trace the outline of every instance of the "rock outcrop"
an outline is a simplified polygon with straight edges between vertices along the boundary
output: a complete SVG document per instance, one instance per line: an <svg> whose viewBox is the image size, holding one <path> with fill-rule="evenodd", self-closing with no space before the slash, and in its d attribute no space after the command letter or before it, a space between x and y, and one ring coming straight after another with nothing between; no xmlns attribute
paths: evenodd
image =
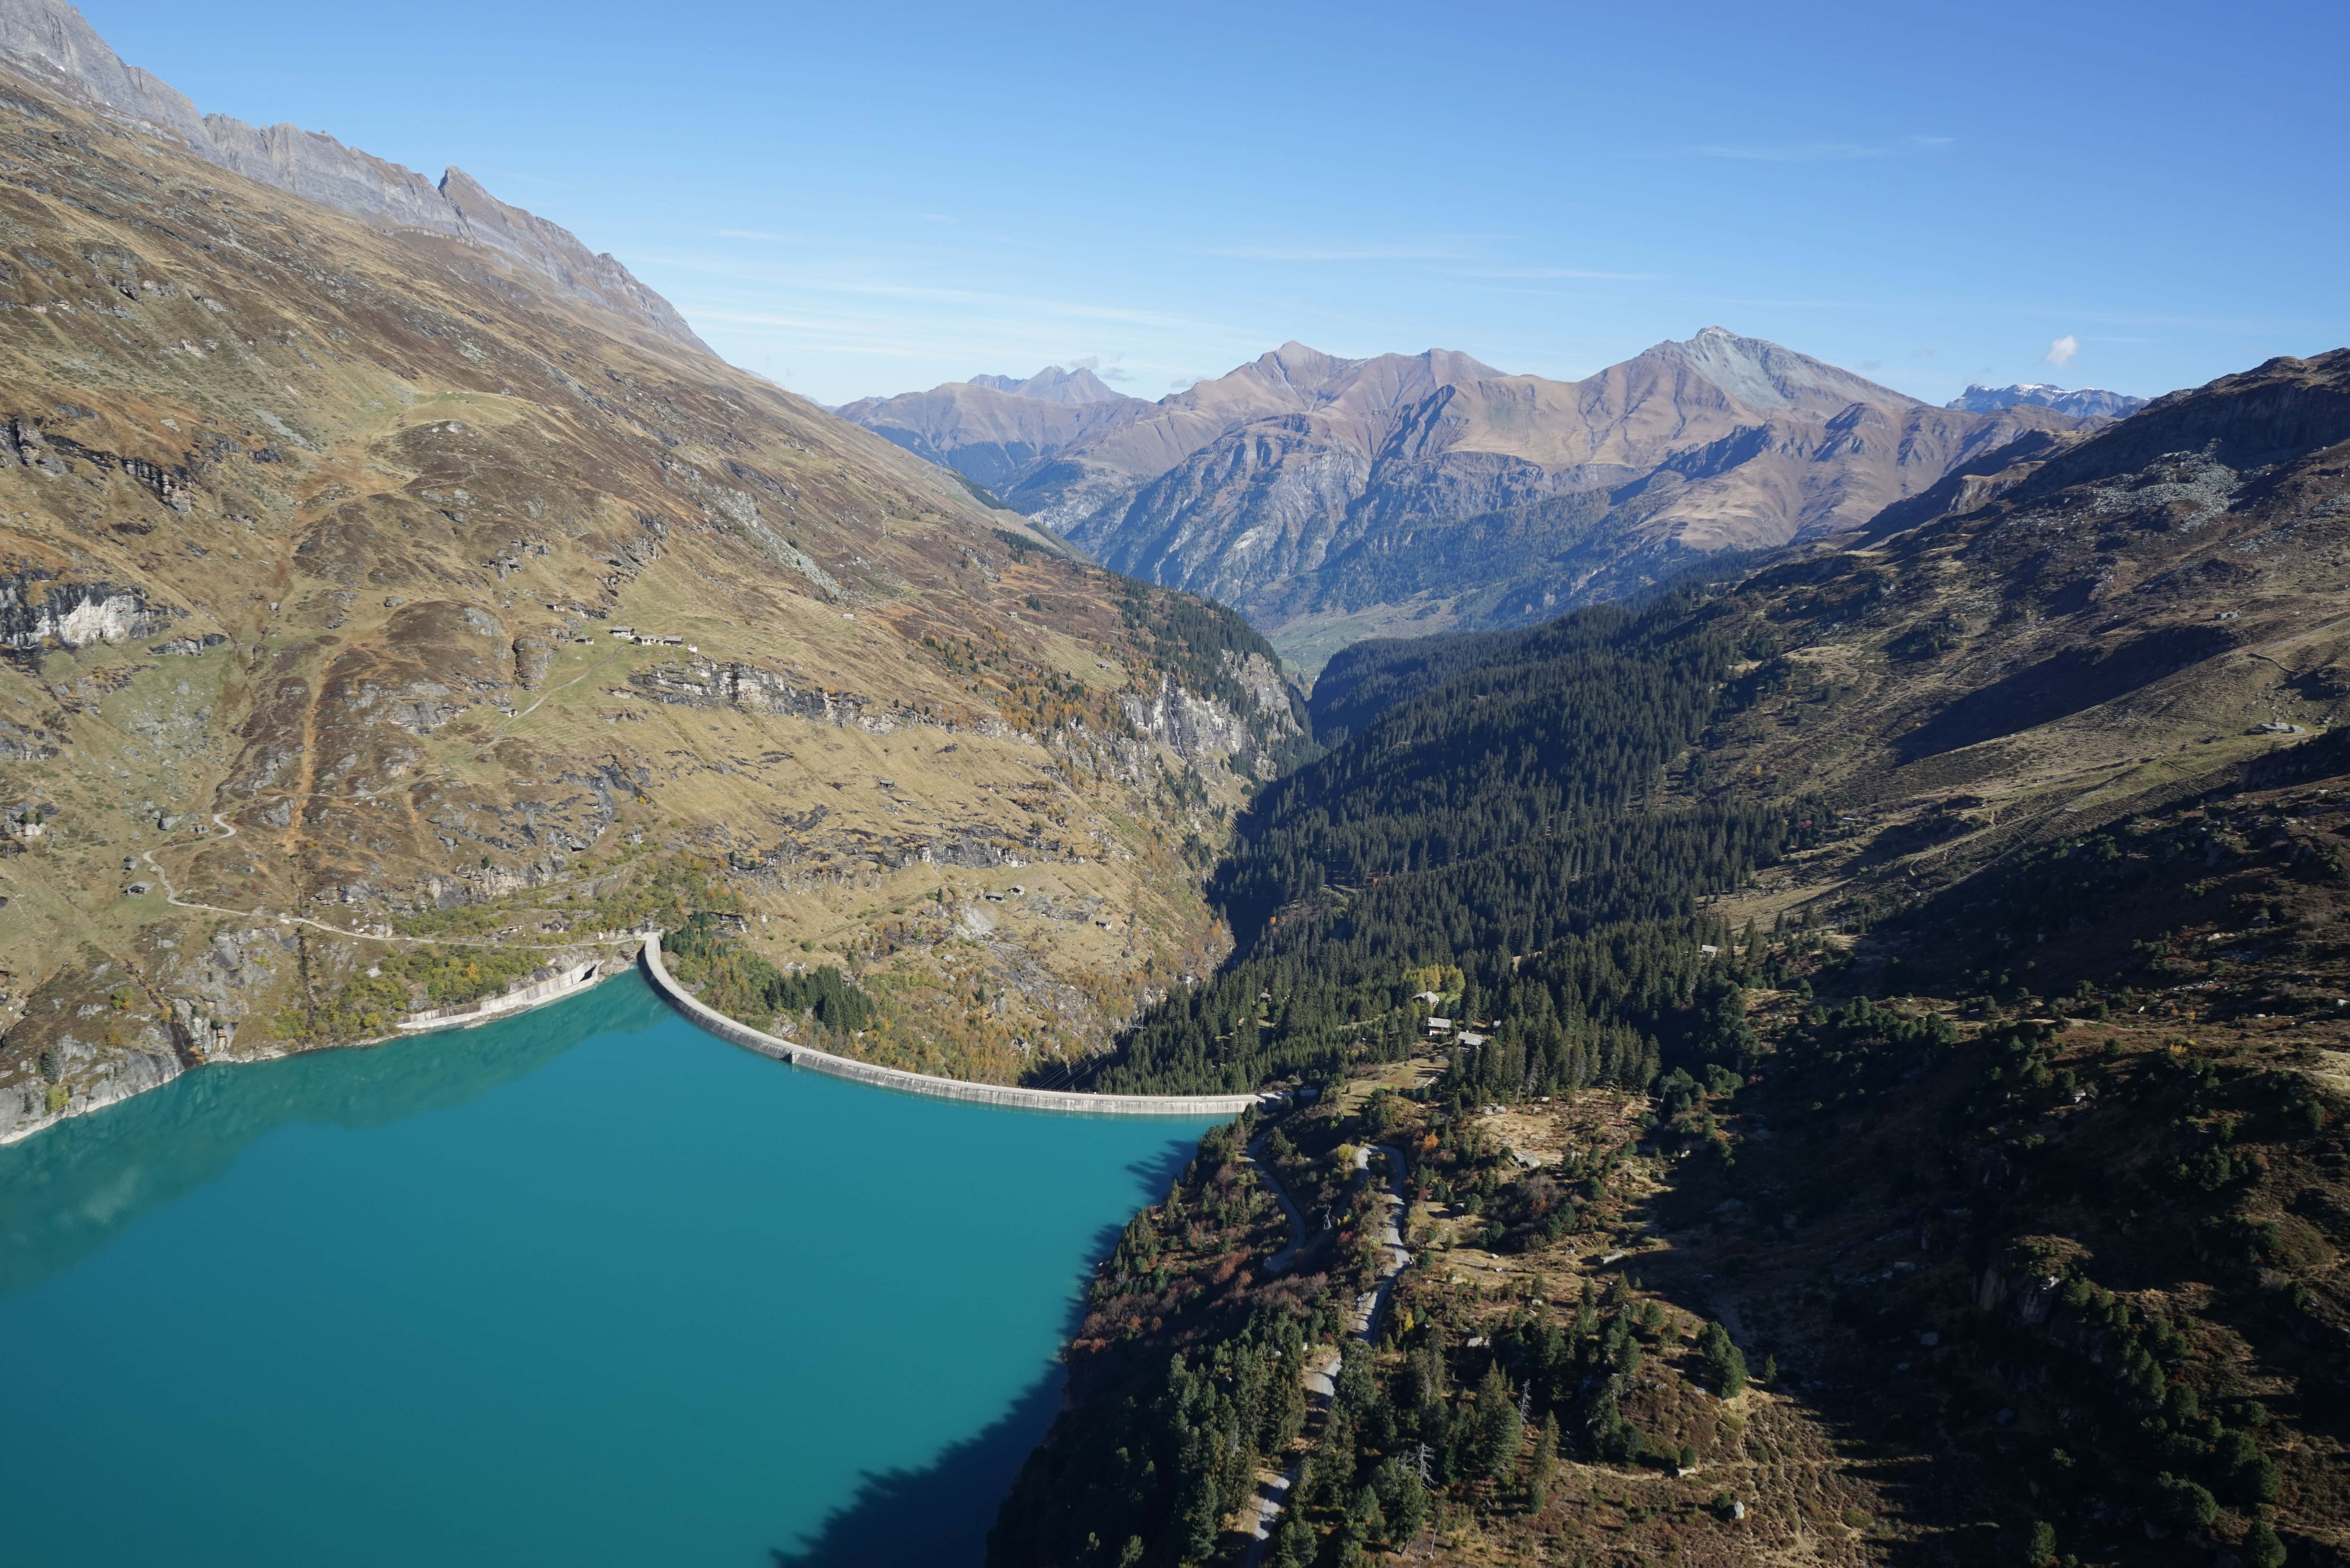
<svg viewBox="0 0 2350 1568"><path fill-rule="evenodd" d="M169 623L169 615L150 606L139 591L98 578L61 581L55 571L31 568L0 576L0 648L27 651L50 645L73 649L101 642L120 643L153 635Z"/></svg>

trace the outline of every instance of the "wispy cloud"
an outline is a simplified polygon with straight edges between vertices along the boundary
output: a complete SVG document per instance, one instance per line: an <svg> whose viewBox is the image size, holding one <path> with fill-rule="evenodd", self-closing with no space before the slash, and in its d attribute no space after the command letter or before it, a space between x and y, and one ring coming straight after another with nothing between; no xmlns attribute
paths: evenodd
<svg viewBox="0 0 2350 1568"><path fill-rule="evenodd" d="M509 169L495 171L489 176L497 182L518 182L538 186L568 191L579 191L587 188L573 182Z"/></svg>
<svg viewBox="0 0 2350 1568"><path fill-rule="evenodd" d="M1454 261L1470 259L1471 253L1460 246L1419 244L1351 246L1231 246L1209 248L1200 254L1230 258L1282 262L1349 262L1393 260Z"/></svg>
<svg viewBox="0 0 2350 1568"><path fill-rule="evenodd" d="M1667 275L1649 272L1616 272L1575 268L1531 267L1484 267L1460 269L1459 275L1502 280L1531 280L1657 281Z"/></svg>
<svg viewBox="0 0 2350 1568"><path fill-rule="evenodd" d="M1867 158L1883 155L1884 149L1849 143L1815 142L1793 145L1763 146L1701 145L1690 150L1699 156L1738 161L1787 162Z"/></svg>
<svg viewBox="0 0 2350 1568"><path fill-rule="evenodd" d="M1869 159L1927 151L1953 144L1953 137L1914 135L1883 142L1821 141L1773 144L1702 144L1689 150L1698 156L1735 161L1778 162L1796 162Z"/></svg>
<svg viewBox="0 0 2350 1568"><path fill-rule="evenodd" d="M1131 382L1135 378L1119 365L1118 357L1113 357L1107 362L1098 355L1076 358L1070 362L1070 369L1094 372L1103 380L1112 382Z"/></svg>
<svg viewBox="0 0 2350 1568"><path fill-rule="evenodd" d="M2076 335L2066 334L2054 339L2043 358L2045 363L2060 369L2070 365L2079 352L2080 341Z"/></svg>
<svg viewBox="0 0 2350 1568"><path fill-rule="evenodd" d="M982 307L1047 317L1229 335L1232 330L1219 324L1166 312L1125 308L1080 301L1045 299L972 289L878 282L870 279L824 275L704 255L669 254L647 256L649 261L760 286L764 288L824 296L869 296L917 305Z"/></svg>

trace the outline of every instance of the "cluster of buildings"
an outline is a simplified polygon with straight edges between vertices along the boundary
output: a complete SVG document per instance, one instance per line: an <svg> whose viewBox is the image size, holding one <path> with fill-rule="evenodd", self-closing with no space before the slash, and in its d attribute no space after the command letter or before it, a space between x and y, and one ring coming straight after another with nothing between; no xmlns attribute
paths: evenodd
<svg viewBox="0 0 2350 1568"><path fill-rule="evenodd" d="M685 646L681 635L639 634L632 627L615 626L608 628L608 635L641 646ZM583 634L573 639L576 643L588 643L593 640ZM698 648L688 646L687 651L698 653Z"/></svg>
<svg viewBox="0 0 2350 1568"><path fill-rule="evenodd" d="M1449 1018L1431 1014L1427 1021L1426 1026L1430 1039L1436 1041L1454 1035L1459 1044L1472 1047L1482 1045L1488 1039L1485 1034L1463 1028L1455 1035L1456 1022ZM1442 994L1431 991L1416 993L1414 999L1421 1002L1432 1008L1442 1003Z"/></svg>

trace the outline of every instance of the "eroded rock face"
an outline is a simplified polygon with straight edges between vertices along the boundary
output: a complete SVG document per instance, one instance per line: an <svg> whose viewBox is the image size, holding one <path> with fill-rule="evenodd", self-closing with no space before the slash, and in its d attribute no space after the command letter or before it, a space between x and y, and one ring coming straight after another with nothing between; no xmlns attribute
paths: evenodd
<svg viewBox="0 0 2350 1568"><path fill-rule="evenodd" d="M139 591L100 580L61 581L44 572L19 572L0 576L0 648L28 651L48 647L78 649L99 643L120 643L151 636L168 623L169 617L150 606Z"/></svg>
<svg viewBox="0 0 2350 1568"><path fill-rule="evenodd" d="M1201 699L1162 674L1157 691L1148 699L1128 695L1119 700L1128 718L1139 730L1191 762L1242 754L1254 758L1257 748L1244 723L1220 704Z"/></svg>
<svg viewBox="0 0 2350 1568"><path fill-rule="evenodd" d="M74 961L52 973L31 992L20 1016L0 1040L0 1142L13 1141L68 1116L86 1114L169 1081L183 1069L167 1025L149 1012L144 990L129 963L85 948Z"/></svg>
<svg viewBox="0 0 2350 1568"><path fill-rule="evenodd" d="M639 694L655 701L691 707L729 707L746 713L793 718L887 735L913 726L1006 737L1013 732L1002 721L989 716L967 714L953 718L924 714L900 704L883 704L858 693L803 684L780 672L741 662L696 659L681 665L663 665L632 674L629 680Z"/></svg>
<svg viewBox="0 0 2350 1568"><path fill-rule="evenodd" d="M555 646L548 639L525 636L515 639L512 645L515 682L526 691L536 691L543 684L554 657Z"/></svg>

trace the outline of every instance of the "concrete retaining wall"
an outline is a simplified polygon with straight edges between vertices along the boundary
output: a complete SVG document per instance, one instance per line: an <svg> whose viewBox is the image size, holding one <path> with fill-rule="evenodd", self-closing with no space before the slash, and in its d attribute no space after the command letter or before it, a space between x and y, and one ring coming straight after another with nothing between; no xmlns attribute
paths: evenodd
<svg viewBox="0 0 2350 1568"><path fill-rule="evenodd" d="M428 1011L408 1016L398 1025L402 1032L420 1033L477 1025L511 1013L530 1010L596 983L607 976L599 972L600 961L567 966L563 972L548 980L452 1009Z"/></svg>
<svg viewBox="0 0 2350 1568"><path fill-rule="evenodd" d="M1252 1106L1279 1099L1272 1094L1159 1096L1082 1094L968 1082L893 1069L836 1055L762 1033L712 1009L683 990L665 970L658 932L648 937L640 956L647 977L656 991L699 1026L729 1042L791 1064L891 1090L1010 1107L1067 1113L1155 1116L1234 1116Z"/></svg>

